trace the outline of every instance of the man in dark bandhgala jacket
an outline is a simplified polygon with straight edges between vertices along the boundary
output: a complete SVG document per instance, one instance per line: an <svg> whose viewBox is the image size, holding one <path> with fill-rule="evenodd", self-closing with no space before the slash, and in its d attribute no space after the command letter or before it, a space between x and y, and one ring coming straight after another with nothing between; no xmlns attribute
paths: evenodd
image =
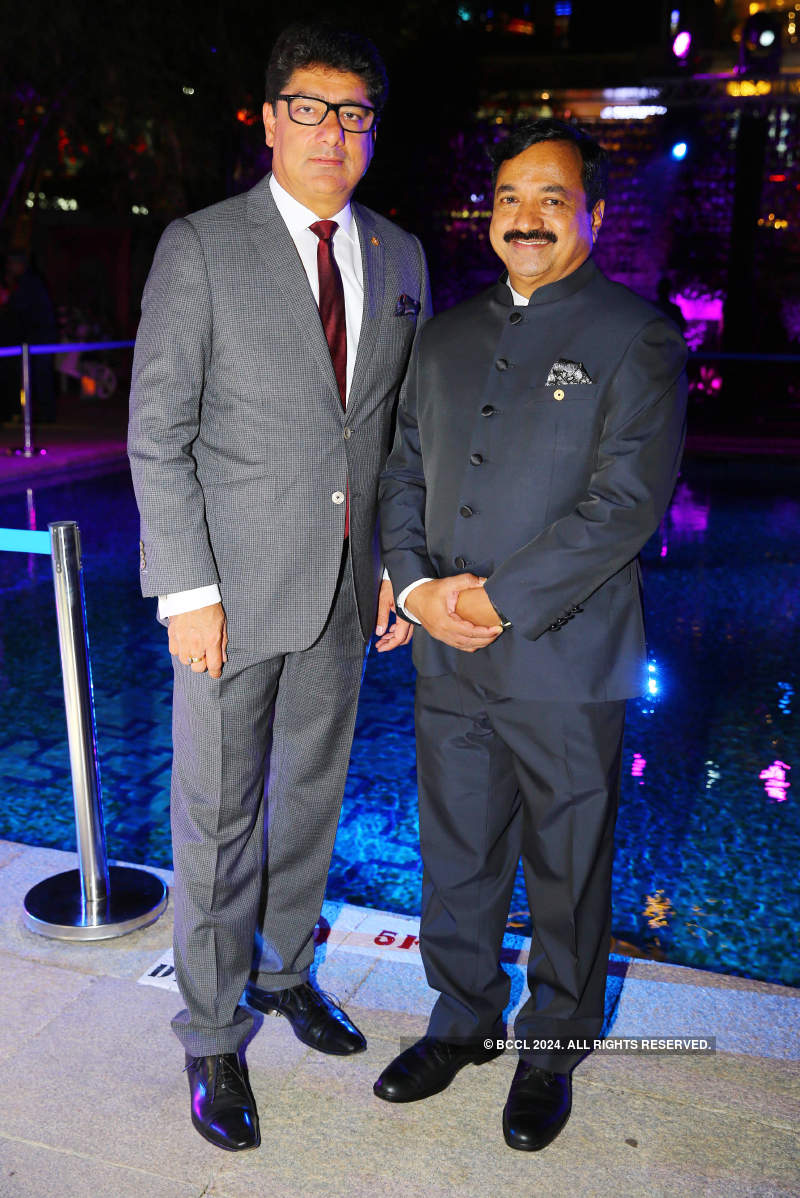
<svg viewBox="0 0 800 1198"><path fill-rule="evenodd" d="M603 276L590 256L604 213L607 155L586 133L554 119L521 125L495 151L496 179L490 241L508 270L499 283L430 322L421 334L398 416L397 437L380 486L382 547L400 609L422 625L414 639L421 843L424 866L421 949L429 982L439 992L426 1037L391 1062L374 1086L377 1096L402 1103L444 1090L460 1067L489 1060L498 1053L510 983L498 961L518 859L522 856L533 924L528 976L530 995L514 1025L522 1052L503 1116L504 1139L514 1149L544 1148L563 1128L571 1110L571 1071L601 1030L609 939L611 868L626 699L643 690L645 650L638 552L660 523L676 481L684 436L686 347L675 326L654 307Z"/></svg>

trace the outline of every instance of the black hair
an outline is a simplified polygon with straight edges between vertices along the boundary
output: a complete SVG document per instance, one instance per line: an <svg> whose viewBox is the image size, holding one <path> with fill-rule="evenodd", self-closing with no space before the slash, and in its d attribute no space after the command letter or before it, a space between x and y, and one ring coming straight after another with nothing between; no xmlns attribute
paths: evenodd
<svg viewBox="0 0 800 1198"><path fill-rule="evenodd" d="M315 66L358 75L363 81L370 104L379 112L384 107L388 93L388 79L384 64L377 49L371 40L365 36L325 24L295 23L283 30L274 44L266 70L266 101L275 109L278 95L284 91L293 72L297 69Z"/></svg>
<svg viewBox="0 0 800 1198"><path fill-rule="evenodd" d="M605 149L583 129L555 118L541 118L515 125L506 138L492 147L490 153L493 166L493 183L496 179L502 163L517 156L533 145L545 141L564 141L574 144L579 150L582 160L582 180L588 211L592 212L598 201L606 199L608 184L608 155Z"/></svg>

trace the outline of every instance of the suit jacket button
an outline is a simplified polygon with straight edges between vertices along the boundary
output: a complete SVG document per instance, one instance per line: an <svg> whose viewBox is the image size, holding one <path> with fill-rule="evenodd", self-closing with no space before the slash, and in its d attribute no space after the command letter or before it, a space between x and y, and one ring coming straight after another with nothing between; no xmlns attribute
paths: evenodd
<svg viewBox="0 0 800 1198"><path fill-rule="evenodd" d="M507 370L509 365L508 361L504 358L500 358L496 360L495 365L497 370L501 372Z"/></svg>
<svg viewBox="0 0 800 1198"><path fill-rule="evenodd" d="M348 427L344 427L343 434L344 439L349 440L352 434L352 430Z"/></svg>
<svg viewBox="0 0 800 1198"><path fill-rule="evenodd" d="M516 325L522 321L522 315L519 311L515 311L509 316L509 321L512 325Z"/></svg>
<svg viewBox="0 0 800 1198"><path fill-rule="evenodd" d="M340 491L335 491L331 497L333 503L339 505L343 503L345 499L345 495Z"/></svg>
<svg viewBox="0 0 800 1198"><path fill-rule="evenodd" d="M490 404L485 404L481 409L481 414L486 417L490 417L494 414L496 409Z"/></svg>
<svg viewBox="0 0 800 1198"><path fill-rule="evenodd" d="M470 456L470 463L477 466L483 463L483 456L479 453L472 453Z"/></svg>
<svg viewBox="0 0 800 1198"><path fill-rule="evenodd" d="M564 399L565 393L560 387L554 391L553 396L556 401L560 401Z"/></svg>
<svg viewBox="0 0 800 1198"><path fill-rule="evenodd" d="M459 556L454 559L455 566L459 569L464 569L467 565L467 561L463 556Z"/></svg>
<svg viewBox="0 0 800 1198"><path fill-rule="evenodd" d="M474 513L472 508L466 505L460 507L459 512L462 517L467 518L471 517Z"/></svg>

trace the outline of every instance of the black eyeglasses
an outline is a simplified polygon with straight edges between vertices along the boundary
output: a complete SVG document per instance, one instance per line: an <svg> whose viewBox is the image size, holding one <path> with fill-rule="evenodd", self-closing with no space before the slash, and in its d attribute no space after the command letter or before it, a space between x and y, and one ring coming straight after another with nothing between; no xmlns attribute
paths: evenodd
<svg viewBox="0 0 800 1198"><path fill-rule="evenodd" d="M319 98L296 94L279 94L277 99L286 101L290 119L296 123L309 126L321 125L330 111L334 112L341 128L347 132L363 134L373 129L377 118L376 110L371 107L350 102L330 103Z"/></svg>

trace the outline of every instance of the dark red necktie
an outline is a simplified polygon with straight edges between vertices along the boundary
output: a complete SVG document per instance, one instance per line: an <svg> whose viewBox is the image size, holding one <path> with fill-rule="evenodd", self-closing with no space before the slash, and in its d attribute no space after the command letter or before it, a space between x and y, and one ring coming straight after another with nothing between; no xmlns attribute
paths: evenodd
<svg viewBox="0 0 800 1198"><path fill-rule="evenodd" d="M308 226L318 236L317 259L319 286L319 308L322 324L329 347L343 407L346 406L346 377L347 349L344 292L340 273L333 253L332 238L338 226L335 221L322 220Z"/></svg>
<svg viewBox="0 0 800 1198"><path fill-rule="evenodd" d="M347 348L344 294L341 276L333 253L332 238L338 226L336 221L321 219L308 227L318 238L317 259L319 290L319 311L327 342L329 347L342 405L346 409L346 382ZM349 532L349 485L346 498L345 537Z"/></svg>

